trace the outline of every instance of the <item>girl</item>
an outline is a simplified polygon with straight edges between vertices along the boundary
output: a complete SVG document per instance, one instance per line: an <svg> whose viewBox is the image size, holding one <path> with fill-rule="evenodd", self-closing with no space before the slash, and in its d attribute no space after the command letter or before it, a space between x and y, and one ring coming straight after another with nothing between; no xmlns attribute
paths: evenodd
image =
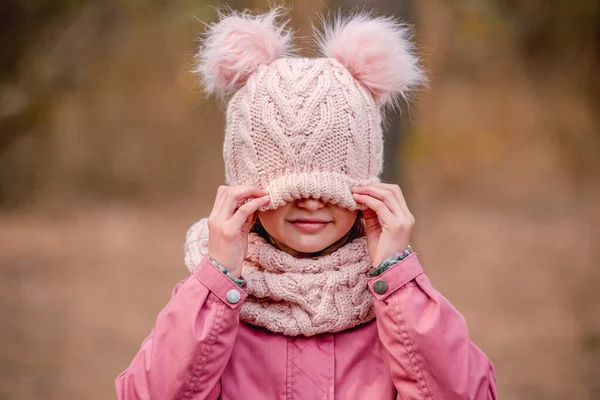
<svg viewBox="0 0 600 400"><path fill-rule="evenodd" d="M311 59L290 56L290 33L275 23L280 11L276 9L258 17L232 13L209 27L198 55L198 70L207 91L229 97L224 152L227 186L220 186L210 216L196 223L188 232L185 260L192 274L175 287L171 300L159 314L155 326L130 365L116 380L118 399L294 399L497 399L493 366L484 353L470 341L464 317L431 285L408 241L415 222L397 185L378 183L383 161L382 111L425 81L404 27L391 19L358 15L332 23L317 39L323 57Z"/></svg>

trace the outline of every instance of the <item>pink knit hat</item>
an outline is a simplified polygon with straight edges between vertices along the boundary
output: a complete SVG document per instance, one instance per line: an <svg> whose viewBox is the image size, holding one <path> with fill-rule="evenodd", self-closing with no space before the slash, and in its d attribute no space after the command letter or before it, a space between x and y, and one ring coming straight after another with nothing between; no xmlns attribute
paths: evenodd
<svg viewBox="0 0 600 400"><path fill-rule="evenodd" d="M383 163L382 113L386 106L392 106L425 80L417 58L413 53L407 28L392 19L360 14L347 18L339 18L315 36L322 58L301 58L292 56L290 32L276 22L282 9L276 8L266 14L257 16L234 12L229 15L220 15L220 21L209 26L197 56L196 72L200 75L206 91L228 99L224 149L223 151L227 185L252 185L270 191L271 202L260 210L274 209L293 199L313 197L350 209L362 208L352 198L350 187L379 182Z"/></svg>

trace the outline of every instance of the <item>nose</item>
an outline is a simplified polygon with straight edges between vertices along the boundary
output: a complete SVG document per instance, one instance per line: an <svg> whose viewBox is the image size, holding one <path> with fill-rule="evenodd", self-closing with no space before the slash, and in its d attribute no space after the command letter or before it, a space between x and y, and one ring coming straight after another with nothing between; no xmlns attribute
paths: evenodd
<svg viewBox="0 0 600 400"><path fill-rule="evenodd" d="M318 199L312 198L308 198L306 199L300 199L296 201L296 205L300 208L302 208L309 211L315 211L325 207L325 203L322 201Z"/></svg>

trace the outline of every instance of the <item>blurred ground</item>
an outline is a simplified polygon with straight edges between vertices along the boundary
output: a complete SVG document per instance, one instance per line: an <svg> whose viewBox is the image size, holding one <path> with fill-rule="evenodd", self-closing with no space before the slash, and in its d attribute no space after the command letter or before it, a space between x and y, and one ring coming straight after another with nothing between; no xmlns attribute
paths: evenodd
<svg viewBox="0 0 600 400"><path fill-rule="evenodd" d="M3 76L0 107L0 400L114 399L113 379L127 366L177 282L185 276L183 245L187 228L210 211L216 188L223 180L221 152L223 115L215 103L203 101L190 71L199 23L190 16L206 19L212 15L204 2L72 2L75 11L49 25L23 56L10 77ZM517 400L599 399L600 393L600 271L598 267L600 232L600 128L597 73L600 58L596 42L563 42L578 30L583 31L594 8L582 0L554 4L558 14L541 13L528 3L427 0L417 3L417 39L432 83L404 117L410 124L397 156L402 160L399 181L416 220L413 245L435 286L466 316L473 339L495 363L501 399ZM547 39L548 25L556 29L556 35Z"/></svg>

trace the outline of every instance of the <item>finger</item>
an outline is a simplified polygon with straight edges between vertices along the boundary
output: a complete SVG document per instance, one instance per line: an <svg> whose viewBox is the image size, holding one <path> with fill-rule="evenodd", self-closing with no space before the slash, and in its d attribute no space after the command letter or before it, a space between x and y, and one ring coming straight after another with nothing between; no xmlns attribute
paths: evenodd
<svg viewBox="0 0 600 400"><path fill-rule="evenodd" d="M211 214L215 215L219 214L222 207L224 196L227 189L227 186L223 185L220 185L217 189L217 191Z"/></svg>
<svg viewBox="0 0 600 400"><path fill-rule="evenodd" d="M246 199L251 197L258 198L269 194L266 190L258 188L251 186L233 186L229 187L224 196L223 205L223 210L229 219L236 211L240 206L240 202Z"/></svg>
<svg viewBox="0 0 600 400"><path fill-rule="evenodd" d="M380 223L379 218L377 214L373 209L367 208L368 209L362 211L362 218L364 225L365 231L368 232L379 227L380 227Z"/></svg>
<svg viewBox="0 0 600 400"><path fill-rule="evenodd" d="M245 234L249 233L249 232L251 228L254 224L258 217L257 216L256 212L252 212L246 219L246 220L242 226L242 232L247 233Z"/></svg>
<svg viewBox="0 0 600 400"><path fill-rule="evenodd" d="M409 210L407 205L406 200L401 189L399 185L393 184L387 184L383 183L380 185L383 185L393 192L399 203L407 215L410 215L410 210Z"/></svg>
<svg viewBox="0 0 600 400"><path fill-rule="evenodd" d="M405 214L404 213L401 206L393 192L389 188L385 187L378 186L372 185L366 185L364 186L356 187L351 190L355 193L362 194L366 194L379 200L385 203L388 208L391 212L397 216L401 216Z"/></svg>
<svg viewBox="0 0 600 400"><path fill-rule="evenodd" d="M353 197L356 201L365 205L374 211L375 211L382 223L389 223L395 218L393 214L384 202L372 196L355 193L354 192Z"/></svg>
<svg viewBox="0 0 600 400"><path fill-rule="evenodd" d="M261 197L252 199L243 205L236 211L231 220L234 225L241 228L247 221L248 223L248 218L261 207L267 204L270 200L270 196L266 195Z"/></svg>

